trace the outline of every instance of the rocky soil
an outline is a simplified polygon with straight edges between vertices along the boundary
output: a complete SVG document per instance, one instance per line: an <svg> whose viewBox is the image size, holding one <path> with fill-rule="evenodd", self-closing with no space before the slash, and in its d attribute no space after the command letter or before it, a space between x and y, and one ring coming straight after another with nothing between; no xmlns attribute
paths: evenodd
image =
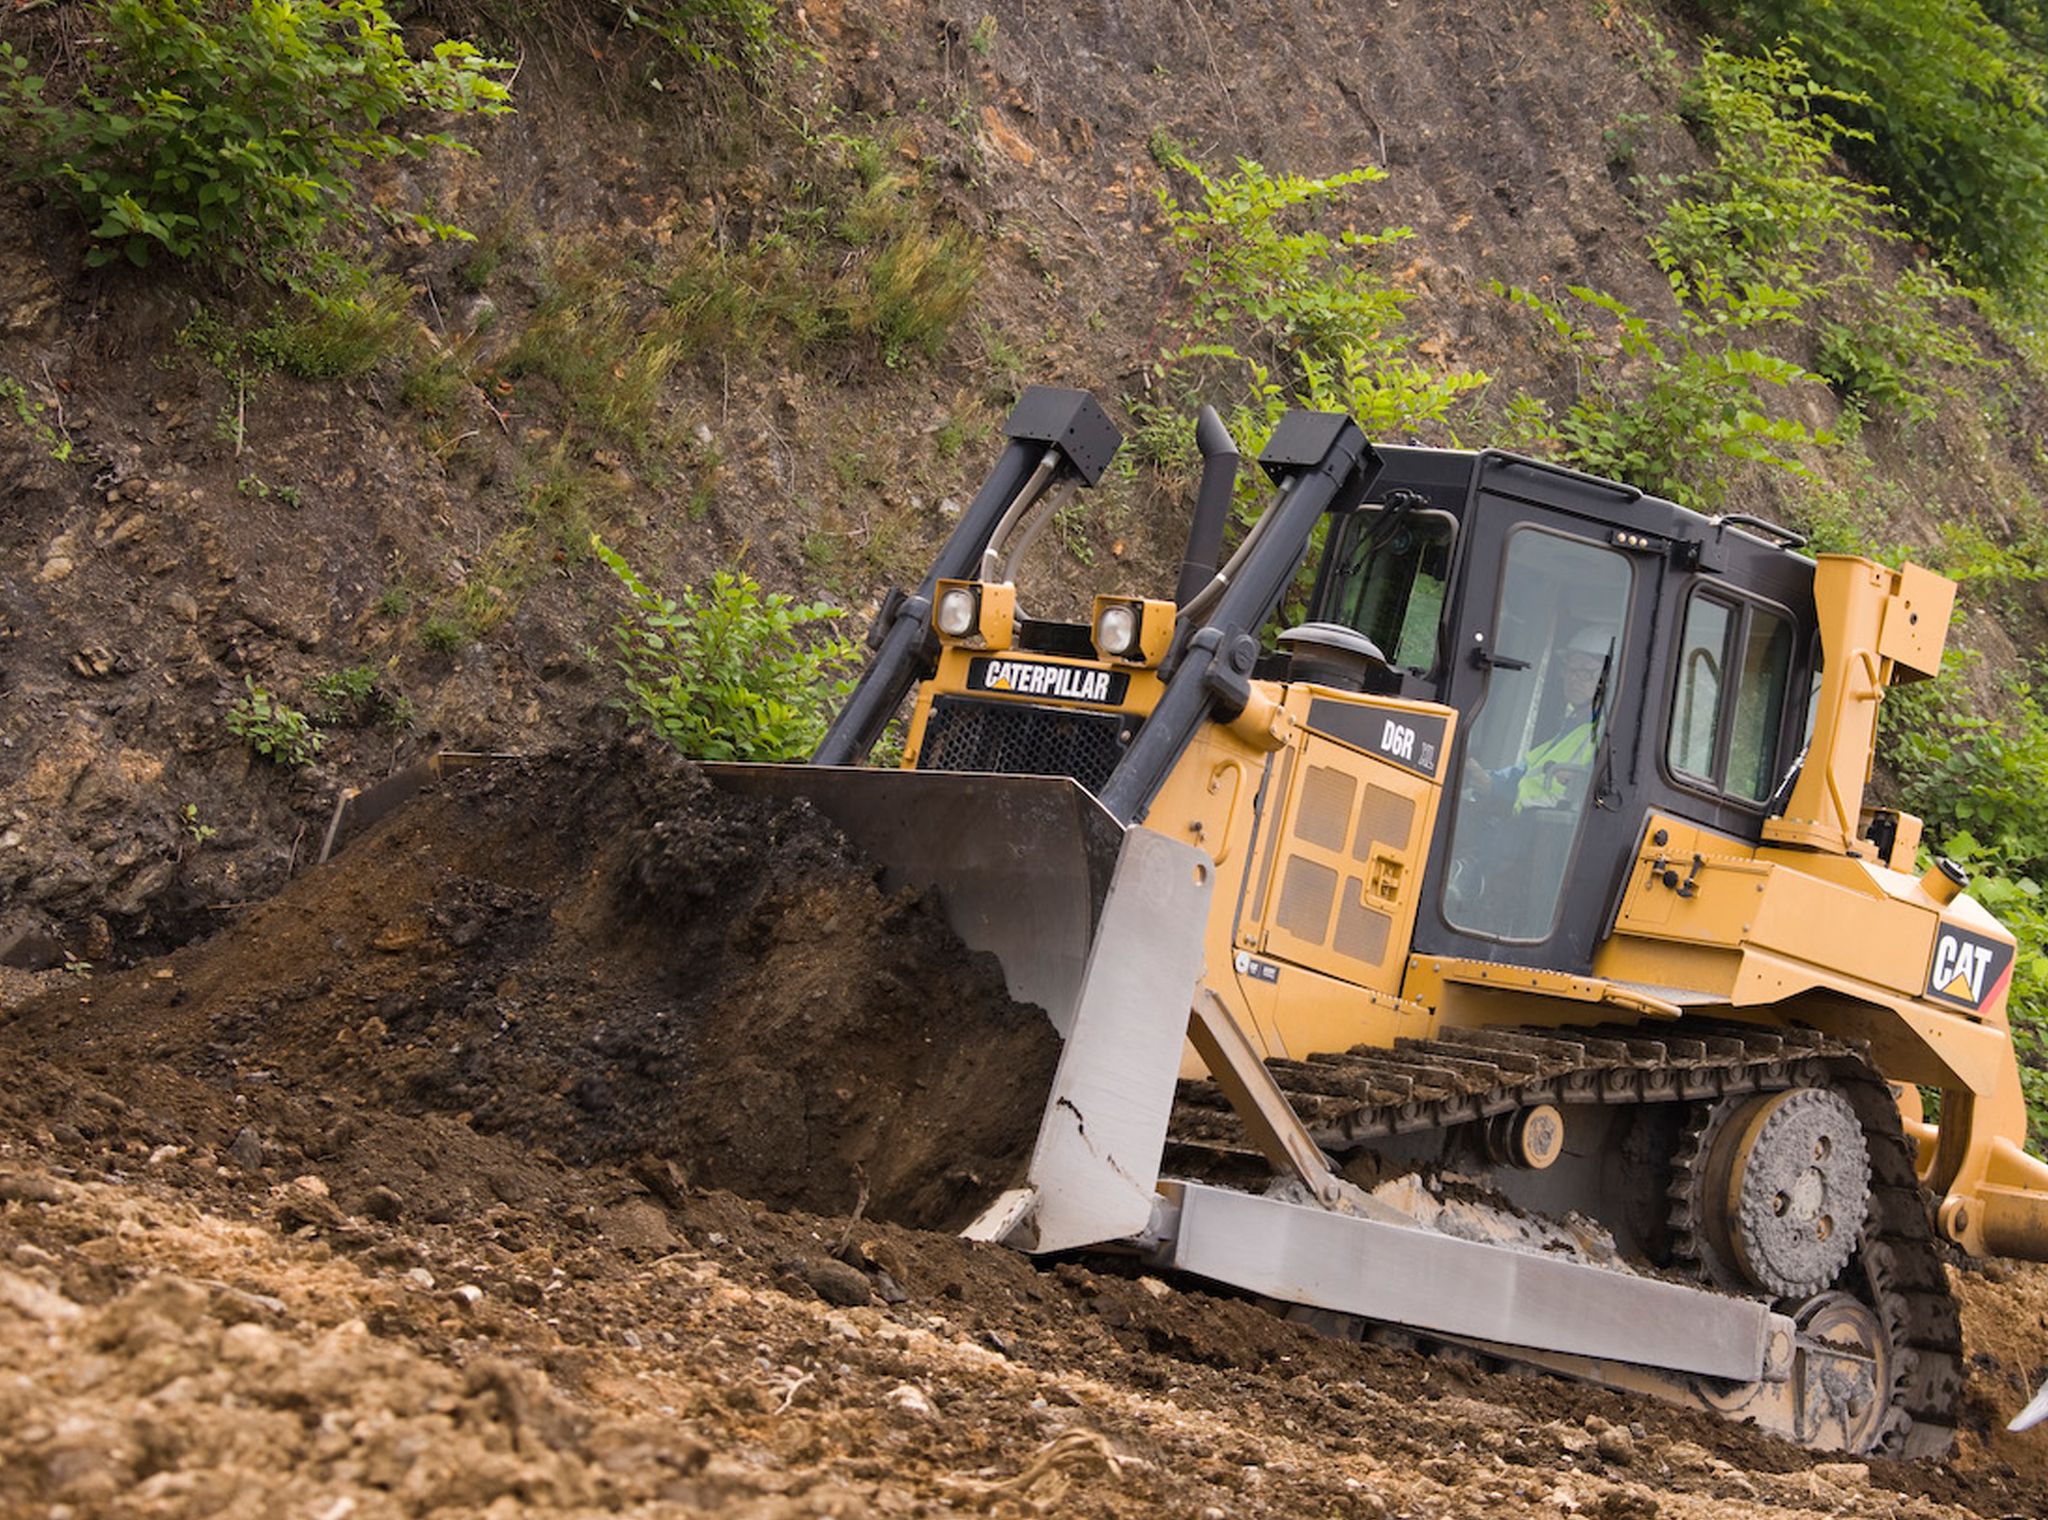
<svg viewBox="0 0 2048 1520"><path fill-rule="evenodd" d="M716 795L686 765L632 749L467 772L443 783L226 933L121 975L19 980L0 1020L0 1513L27 1517L654 1514L1516 1515L1997 1517L2048 1509L2048 1445L1998 1429L2048 1366L2048 1269L2000 1265L1958 1273L1972 1358L1964 1437L1950 1463L1832 1461L1709 1419L1566 1384L1322 1337L1251 1304L1100 1259L1037 1262L945 1232L1014 1174L1052 1051L1034 1012L1009 1003L992 964L963 954L927 901L888 894L815 814Z"/></svg>

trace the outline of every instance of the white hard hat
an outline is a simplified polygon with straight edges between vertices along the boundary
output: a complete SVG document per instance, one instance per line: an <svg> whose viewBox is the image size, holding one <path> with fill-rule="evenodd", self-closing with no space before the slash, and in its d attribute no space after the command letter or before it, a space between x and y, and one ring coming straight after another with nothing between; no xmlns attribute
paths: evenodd
<svg viewBox="0 0 2048 1520"><path fill-rule="evenodd" d="M1603 661L1609 657L1613 649L1614 639L1612 631L1590 626L1582 629L1569 640L1565 652L1573 654L1584 654Z"/></svg>

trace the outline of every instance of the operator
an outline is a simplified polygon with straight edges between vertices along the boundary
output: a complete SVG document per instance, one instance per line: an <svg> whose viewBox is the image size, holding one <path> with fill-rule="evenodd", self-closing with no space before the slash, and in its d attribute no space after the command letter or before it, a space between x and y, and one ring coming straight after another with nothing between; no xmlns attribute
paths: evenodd
<svg viewBox="0 0 2048 1520"><path fill-rule="evenodd" d="M1605 697L1604 681L1614 642L1612 634L1590 626L1573 636L1563 652L1563 693L1568 707L1552 736L1531 746L1516 765L1492 771L1469 759L1466 765L1466 785L1477 798L1504 801L1511 796L1514 813L1577 805L1576 779L1594 763Z"/></svg>

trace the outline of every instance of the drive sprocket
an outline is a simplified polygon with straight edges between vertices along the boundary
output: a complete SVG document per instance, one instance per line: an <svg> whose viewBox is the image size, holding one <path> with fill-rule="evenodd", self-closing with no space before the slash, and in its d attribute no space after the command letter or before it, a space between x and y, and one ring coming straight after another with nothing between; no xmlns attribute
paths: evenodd
<svg viewBox="0 0 2048 1520"><path fill-rule="evenodd" d="M1706 1277L1726 1287L1765 1291L1779 1297L1805 1298L1823 1291L1838 1277L1855 1252L1870 1205L1870 1161L1862 1128L1850 1103L1837 1092L1804 1086L1706 1106L1680 1154L1672 1222L1680 1256L1691 1256Z"/></svg>

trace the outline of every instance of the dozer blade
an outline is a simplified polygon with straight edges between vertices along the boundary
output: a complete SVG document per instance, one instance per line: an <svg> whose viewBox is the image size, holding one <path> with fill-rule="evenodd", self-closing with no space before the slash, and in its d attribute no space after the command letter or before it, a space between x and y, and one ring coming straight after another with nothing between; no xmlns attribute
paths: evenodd
<svg viewBox="0 0 2048 1520"><path fill-rule="evenodd" d="M748 794L809 803L882 869L886 888L936 889L951 925L969 947L998 957L1013 998L1042 1007L1064 1042L1024 1184L994 1201L968 1233L1043 1252L1125 1239L1140 1233L1150 1221L1189 1014L1199 982L1214 867L1205 853L1155 832L1118 825L1085 789L1067 778L714 763L703 768L717 785Z"/></svg>
<svg viewBox="0 0 2048 1520"><path fill-rule="evenodd" d="M798 765L715 763L702 768L715 784L738 793L810 804L883 871L884 888L937 889L952 927L970 948L993 953L1002 964L1012 997L1044 1009L1063 1038L1068 1033L1089 953L1125 833L1085 789L1068 778Z"/></svg>

